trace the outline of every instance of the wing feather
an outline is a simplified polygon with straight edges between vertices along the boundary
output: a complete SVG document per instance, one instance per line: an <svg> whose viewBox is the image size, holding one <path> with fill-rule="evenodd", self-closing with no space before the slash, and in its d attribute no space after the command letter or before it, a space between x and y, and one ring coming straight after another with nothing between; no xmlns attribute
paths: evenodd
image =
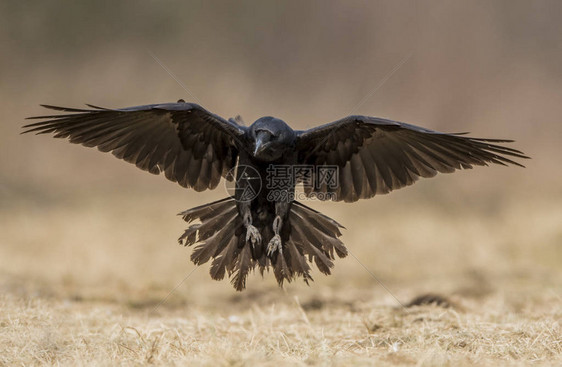
<svg viewBox="0 0 562 367"><path fill-rule="evenodd" d="M66 113L58 115L39 116L29 118L42 120L24 126L24 133L51 134L56 138L66 138L72 143L95 147L104 152L110 152L116 157L134 164L141 169L154 174L165 172L165 177L185 187L191 187L198 191L215 188L220 180L235 165L240 147L244 145L244 136L246 128L233 121L228 121L210 112L195 104L180 102L139 106L120 109L110 109L89 105L90 109L81 109L44 105L42 107Z"/></svg>
<svg viewBox="0 0 562 367"><path fill-rule="evenodd" d="M335 122L307 130L297 132L297 150L300 164L319 166L330 166L334 165L338 167L339 188L330 188L320 181L319 174L314 170L313 179L314 185L305 188L305 194L310 195L320 193L332 192L337 195L317 195L321 199L351 202L381 194L413 184L420 177L434 177L438 172L448 173L461 169L471 168L475 165L486 165L492 164L524 166L515 160L529 158L520 151L500 144L513 142L513 140L472 138L463 133L455 134L447 134L404 123L378 118L362 116L350 116Z"/></svg>

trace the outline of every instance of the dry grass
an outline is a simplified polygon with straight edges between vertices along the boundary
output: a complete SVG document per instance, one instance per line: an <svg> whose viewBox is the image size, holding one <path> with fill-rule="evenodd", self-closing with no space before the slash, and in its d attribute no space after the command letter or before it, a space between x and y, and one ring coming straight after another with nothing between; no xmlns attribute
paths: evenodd
<svg viewBox="0 0 562 367"><path fill-rule="evenodd" d="M519 197L509 194L500 199L484 192L478 201L464 196L463 191L442 189L437 197L421 182L420 188L352 206L338 205L316 205L347 225L345 240L354 254L385 283L393 295L385 291L352 257L338 261L332 277L318 276L310 288L298 282L279 291L271 277L250 276L247 292L235 293L227 282L214 282L208 277L207 266L197 270L166 298L172 289L194 268L188 261L189 251L173 244L184 223L170 215L190 205L177 206L176 194L116 193L68 193L31 200L28 194L15 198L0 211L0 219L4 225L0 255L2 274L0 316L0 365L60 364L64 365L167 364L236 365L278 365L281 361L299 365L429 365L554 364L562 362L561 260L562 216L559 197ZM402 308L392 296L404 303L427 292L445 296L447 303ZM430 182L441 188L451 182Z"/></svg>
<svg viewBox="0 0 562 367"><path fill-rule="evenodd" d="M471 312L427 306L411 308L408 312L384 305L365 304L349 307L328 303L318 310L311 310L292 301L281 301L266 305L248 301L248 308L220 311L191 306L182 311L134 312L123 307L106 304L83 304L69 301L36 299L21 300L9 295L2 298L2 341L4 352L0 360L7 365L66 364L181 364L192 363L214 365L274 365L282 361L297 365L389 364L445 365L510 363L523 365L532 362L561 363L561 329L558 321L562 315L558 298L544 299L541 312L529 310L519 313L505 312L502 297L494 297L483 304L471 303Z"/></svg>

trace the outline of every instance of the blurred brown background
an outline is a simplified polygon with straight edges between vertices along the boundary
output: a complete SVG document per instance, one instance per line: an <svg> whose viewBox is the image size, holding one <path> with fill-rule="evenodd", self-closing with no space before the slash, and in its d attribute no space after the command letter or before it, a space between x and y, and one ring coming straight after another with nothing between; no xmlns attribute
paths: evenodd
<svg viewBox="0 0 562 367"><path fill-rule="evenodd" d="M73 293L115 284L116 293L161 297L194 267L188 260L190 252L174 244L184 227L176 212L226 196L223 189L197 194L107 155L44 136L19 135L25 117L44 113L39 103L78 107L85 103L115 108L183 99L197 102L225 118L240 114L248 124L264 115L274 115L301 129L327 123L352 113L384 117L449 132L470 131L473 136L516 139L513 146L532 156L525 169L500 167L482 168L426 180L387 196L354 204L308 203L346 225L344 241L362 262L388 283L397 294L407 296L421 289L455 292L467 285L483 290L490 282L495 290L507 279L519 278L513 289L539 284L559 290L562 231L560 159L562 155L562 2L554 1L303 1L175 2L171 1L27 2L0 2L0 111L0 275L9 290L36 289L56 292L61 287ZM380 297L389 297L354 260L337 260L335 274L328 279L319 274L310 291L350 284L375 290ZM211 281L204 266L178 291L180 295L200 288L227 292L228 284ZM357 109L353 109L410 53L412 57ZM157 55L193 93L195 101L149 54ZM248 288L275 287L272 277L251 276Z"/></svg>

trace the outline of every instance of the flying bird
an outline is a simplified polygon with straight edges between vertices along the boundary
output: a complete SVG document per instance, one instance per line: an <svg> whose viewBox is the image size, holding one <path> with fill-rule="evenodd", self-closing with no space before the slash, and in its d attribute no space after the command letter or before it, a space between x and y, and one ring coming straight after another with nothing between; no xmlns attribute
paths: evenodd
<svg viewBox="0 0 562 367"><path fill-rule="evenodd" d="M167 179L198 192L215 189L223 178L234 183L234 193L223 199L179 213L190 226L178 240L182 245L195 246L190 259L198 265L211 261L210 274L213 279L222 280L227 274L236 290L244 290L249 272L257 268L262 275L271 268L280 286L299 277L307 283L312 280L311 264L315 264L320 272L329 275L336 256L345 257L348 251L340 239L342 226L334 220L294 199L296 184L303 184L304 196L324 200L353 202L389 192L412 184L419 178L490 164L523 166L515 160L527 158L521 151L504 146L512 140L475 138L462 134L442 133L405 123L374 117L354 115L308 130L294 130L282 120L272 117L261 117L248 127L239 123L240 119L225 119L196 104L180 100L176 103L153 104L119 109L111 109L88 105L88 109L80 109L41 105L59 114L31 117L41 121L24 126L24 133L50 134L87 147L96 147L153 174L163 173Z"/></svg>

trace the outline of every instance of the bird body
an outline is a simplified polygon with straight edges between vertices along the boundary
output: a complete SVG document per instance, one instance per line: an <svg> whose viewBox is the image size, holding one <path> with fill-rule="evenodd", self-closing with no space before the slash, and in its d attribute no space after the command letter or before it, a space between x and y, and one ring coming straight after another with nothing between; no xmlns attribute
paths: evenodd
<svg viewBox="0 0 562 367"><path fill-rule="evenodd" d="M25 132L46 133L89 147L96 147L153 174L163 173L170 180L197 191L216 188L222 178L235 182L235 193L224 199L179 213L190 225L179 240L183 245L195 247L190 258L197 265L211 261L210 273L213 279L221 280L228 274L236 290L244 290L249 271L257 268L262 274L271 268L279 284L301 277L308 283L312 279L310 263L314 263L322 273L329 275L336 255L343 258L348 253L340 238L340 224L294 199L296 185L302 183L306 197L324 200L352 202L388 192L412 184L420 177L431 177L440 172L446 173L488 163L522 165L512 159L527 158L522 152L502 145L510 140L473 138L460 134L447 134L396 121L364 116L352 116L308 130L294 130L282 120L272 117L262 117L248 127L240 125L235 119L225 120L198 105L181 101L174 103L157 104L117 109L108 109L90 105L88 110L43 105L66 114L32 117L41 121L24 126Z"/></svg>

